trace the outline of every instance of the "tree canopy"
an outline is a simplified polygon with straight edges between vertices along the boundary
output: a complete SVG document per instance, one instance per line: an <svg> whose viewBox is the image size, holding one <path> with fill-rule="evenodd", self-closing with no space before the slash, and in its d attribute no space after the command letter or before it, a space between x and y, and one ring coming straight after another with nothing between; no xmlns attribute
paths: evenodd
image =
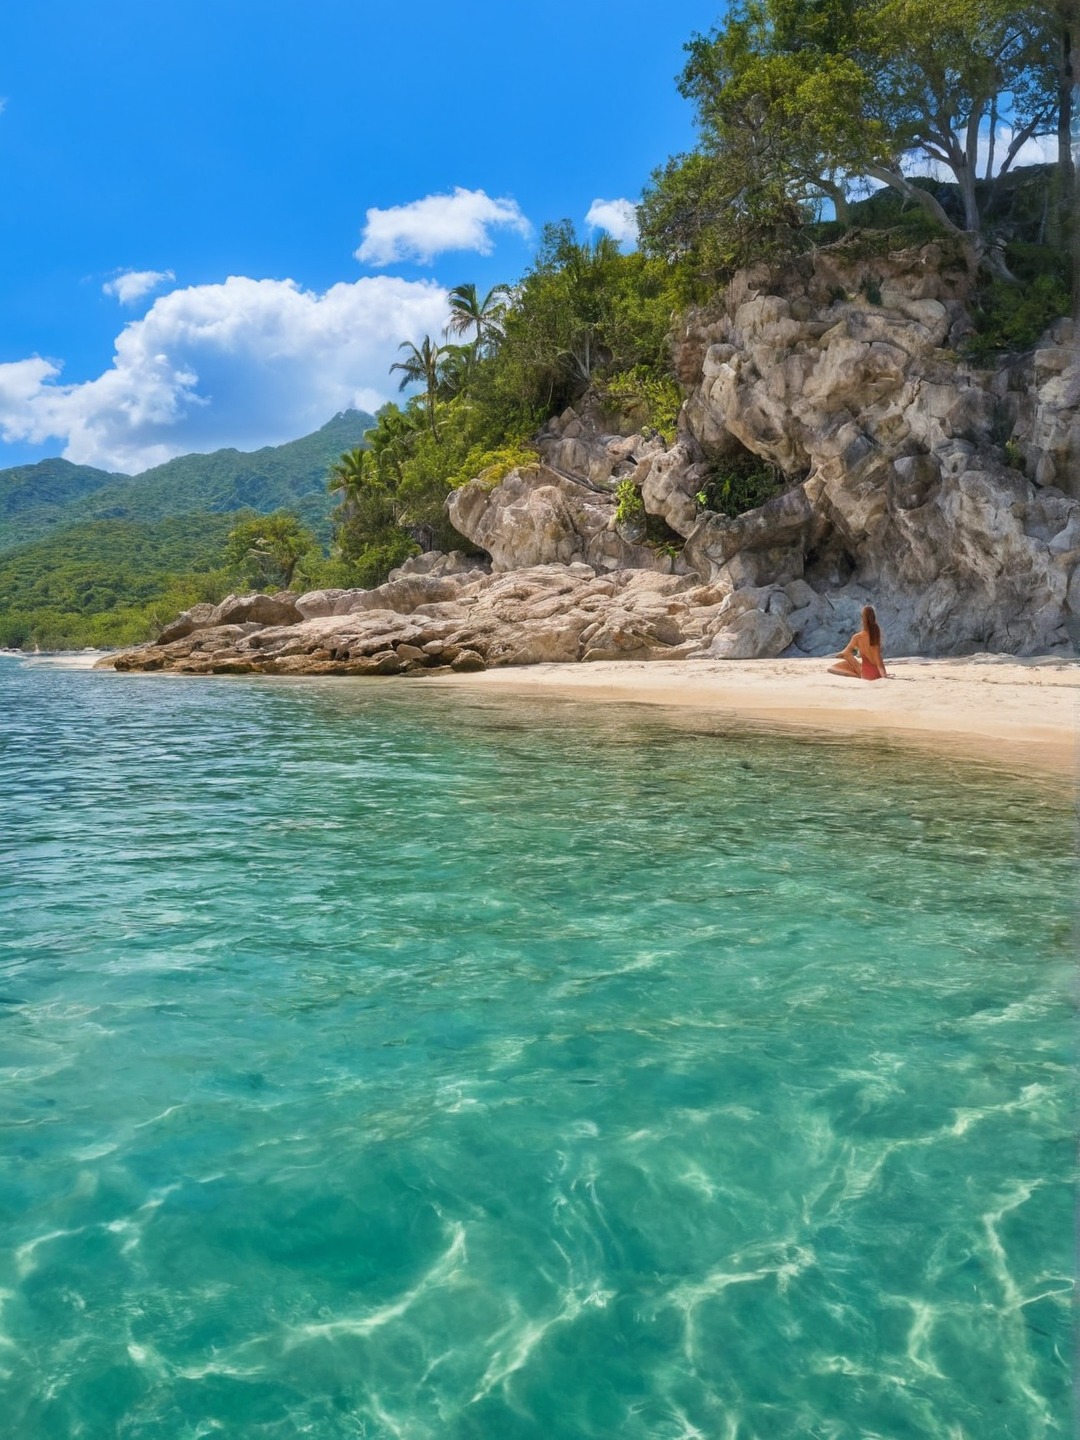
<svg viewBox="0 0 1080 1440"><path fill-rule="evenodd" d="M679 88L694 105L701 139L698 151L674 159L654 175L642 206L642 234L649 249L669 255L696 252L714 269L738 263L785 239L830 202L840 220L846 220L850 195L870 184L887 185L923 210L961 242L971 262L1002 270L990 226L998 186L1028 141L1058 132L1068 97L1059 80L1072 46L1064 9L1011 0L738 0L718 29L690 40ZM914 171L950 176L957 186L959 210L948 209L929 186L911 183ZM1064 178L1059 202L1067 219L1072 203L1072 168L1067 145L1058 161Z"/></svg>
<svg viewBox="0 0 1080 1440"><path fill-rule="evenodd" d="M243 521L230 531L224 553L224 562L247 582L259 589L288 589L300 561L307 555L319 549L314 534L303 526L296 515L282 510L269 515L257 516Z"/></svg>

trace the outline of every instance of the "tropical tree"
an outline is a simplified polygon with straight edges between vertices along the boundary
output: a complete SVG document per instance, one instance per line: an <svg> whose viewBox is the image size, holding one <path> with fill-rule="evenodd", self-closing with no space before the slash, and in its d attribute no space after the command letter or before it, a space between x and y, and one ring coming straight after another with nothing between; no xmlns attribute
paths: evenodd
<svg viewBox="0 0 1080 1440"><path fill-rule="evenodd" d="M318 543L313 533L304 527L296 515L287 511L277 512L243 521L229 532L224 553L225 563L244 581L261 589L284 589L290 586L298 564L304 557L318 550Z"/></svg>
<svg viewBox="0 0 1080 1440"><path fill-rule="evenodd" d="M679 88L695 105L704 154L712 161L689 176L699 184L707 178L709 195L754 222L789 202L798 206L830 200L843 220L848 188L863 179L887 185L917 205L960 241L973 265L982 262L1002 273L985 225L995 188L1028 141L1055 130L1060 106L1060 27L1037 0L821 0L740 0L713 34L693 37ZM642 215L647 243L661 251L679 235L661 222L679 218L682 207L657 193L672 185L685 192L687 177L680 166L656 175ZM961 207L954 216L929 187L912 183L912 165L953 175Z"/></svg>
<svg viewBox="0 0 1080 1440"><path fill-rule="evenodd" d="M472 354L474 362L496 345L503 334L502 323L511 292L508 286L500 284L492 287L481 300L474 283L458 285L450 293L451 318L447 327L447 334L464 335L473 329Z"/></svg>
<svg viewBox="0 0 1080 1440"><path fill-rule="evenodd" d="M378 465L372 450L361 447L356 447L340 456L330 467L327 490L332 494L340 494L344 503L354 498L365 486Z"/></svg>
<svg viewBox="0 0 1080 1440"><path fill-rule="evenodd" d="M477 361L475 348L467 345L448 344L441 347L438 371L440 397L448 399L463 395L468 391L474 375Z"/></svg>
<svg viewBox="0 0 1080 1440"><path fill-rule="evenodd" d="M405 359L391 365L390 373L399 370L404 372L398 390L405 390L410 384L421 383L424 387L426 411L433 439L439 441L436 419L436 400L439 384L439 364L443 349L427 335L419 348L412 341L405 341L397 348L408 352Z"/></svg>
<svg viewBox="0 0 1080 1440"><path fill-rule="evenodd" d="M540 419L579 396L595 375L665 363L665 338L673 312L687 297L677 294L681 281L677 268L637 252L623 255L613 238L601 235L594 244L580 241L570 220L546 226L536 262L518 287L504 320L505 337L489 369L486 365L475 389L479 398L487 397L488 387L516 395L519 417L538 415Z"/></svg>
<svg viewBox="0 0 1080 1440"><path fill-rule="evenodd" d="M403 465L414 446L418 425L424 424L414 409L403 409L392 403L387 403L376 414L376 426L367 431L364 438L374 459L378 473L384 481L392 474L400 484L403 473Z"/></svg>

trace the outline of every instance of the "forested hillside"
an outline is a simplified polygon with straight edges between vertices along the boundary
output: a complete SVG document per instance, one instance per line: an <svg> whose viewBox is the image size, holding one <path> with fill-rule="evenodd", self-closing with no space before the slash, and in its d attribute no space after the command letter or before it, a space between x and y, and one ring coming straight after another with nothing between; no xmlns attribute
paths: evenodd
<svg viewBox="0 0 1080 1440"><path fill-rule="evenodd" d="M246 453L228 448L207 454L183 455L133 477L118 475L56 459L0 471L0 553L81 521L121 519L147 522L181 515L234 512L246 508L265 514L284 507L295 511L319 536L328 537L331 502L326 489L327 466L343 451L358 445L374 419L361 411L343 411L311 435L280 445Z"/></svg>
<svg viewBox="0 0 1080 1440"><path fill-rule="evenodd" d="M237 516L203 513L151 522L120 520L84 522L0 556L0 648L60 648L115 645L140 641L177 610L203 599L216 598L228 581L221 557Z"/></svg>
<svg viewBox="0 0 1080 1440"><path fill-rule="evenodd" d="M311 436L249 453L232 449L182 456L136 476L116 475L56 458L0 472L0 648L64 648L132 644L152 636L164 619L198 600L221 598L233 584L244 584L254 577L250 555L230 552L229 534L259 517L287 511L276 523L286 526L314 578L330 533L335 498L328 489L328 467L343 450L358 447L374 420L354 409L338 415Z"/></svg>

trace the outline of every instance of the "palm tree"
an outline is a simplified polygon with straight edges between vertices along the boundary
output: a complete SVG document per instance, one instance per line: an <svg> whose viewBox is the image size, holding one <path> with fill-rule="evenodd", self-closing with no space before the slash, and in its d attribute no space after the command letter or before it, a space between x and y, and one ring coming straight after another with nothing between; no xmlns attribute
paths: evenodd
<svg viewBox="0 0 1080 1440"><path fill-rule="evenodd" d="M406 515L406 506L399 492L400 474L387 474L380 465L373 449L358 447L343 454L330 466L328 490L340 494L340 503L331 516L335 524L334 549L336 555L345 560L356 560L372 545L385 540L387 533L398 529Z"/></svg>
<svg viewBox="0 0 1080 1440"><path fill-rule="evenodd" d="M439 371L439 392L445 399L464 395L468 390L474 368L475 356L473 348L466 345L447 344L441 348Z"/></svg>
<svg viewBox="0 0 1080 1440"><path fill-rule="evenodd" d="M376 414L377 425L366 432L364 437L374 457L379 476L385 481L390 474L399 484L403 477L402 466L412 447L412 443L417 431L417 418L414 412L404 411L392 402L383 406Z"/></svg>
<svg viewBox="0 0 1080 1440"><path fill-rule="evenodd" d="M403 390L410 384L420 382L425 388L427 411L433 437L438 443L435 409L435 400L439 384L439 363L442 351L440 346L432 341L429 336L425 336L419 349L412 341L405 341L397 348L410 352L404 361L394 363L389 371L401 370L404 374L398 390Z"/></svg>
<svg viewBox="0 0 1080 1440"><path fill-rule="evenodd" d="M358 447L341 455L330 467L327 489L331 494L340 492L343 504L355 499L368 482L375 463L375 458L369 449Z"/></svg>
<svg viewBox="0 0 1080 1440"><path fill-rule="evenodd" d="M450 293L451 316L446 333L462 335L475 328L475 335L472 345L472 357L474 362L478 359L486 346L491 347L502 335L502 319L506 309L506 301L511 292L508 286L500 284L494 287L480 300L475 284L458 285Z"/></svg>

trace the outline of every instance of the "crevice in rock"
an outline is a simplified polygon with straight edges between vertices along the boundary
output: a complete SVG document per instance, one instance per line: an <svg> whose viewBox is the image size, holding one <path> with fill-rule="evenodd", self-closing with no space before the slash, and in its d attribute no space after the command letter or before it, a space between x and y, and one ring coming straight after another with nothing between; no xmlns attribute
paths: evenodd
<svg viewBox="0 0 1080 1440"><path fill-rule="evenodd" d="M823 593L845 587L855 578L859 567L857 558L836 530L832 530L813 544L804 554L803 578L816 592Z"/></svg>

